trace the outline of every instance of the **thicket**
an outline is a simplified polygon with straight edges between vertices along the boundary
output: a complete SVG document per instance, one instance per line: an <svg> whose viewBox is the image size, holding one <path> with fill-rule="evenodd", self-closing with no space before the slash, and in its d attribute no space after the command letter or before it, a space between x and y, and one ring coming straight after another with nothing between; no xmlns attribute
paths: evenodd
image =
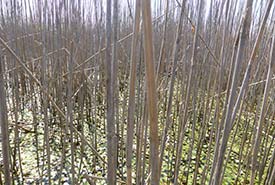
<svg viewBox="0 0 275 185"><path fill-rule="evenodd" d="M141 0L71 1L53 0L0 0L0 115L2 147L1 151L0 184L179 184L275 184L275 128L275 54L274 5L273 0L253 1L205 0L165 0L159 1Z"/></svg>

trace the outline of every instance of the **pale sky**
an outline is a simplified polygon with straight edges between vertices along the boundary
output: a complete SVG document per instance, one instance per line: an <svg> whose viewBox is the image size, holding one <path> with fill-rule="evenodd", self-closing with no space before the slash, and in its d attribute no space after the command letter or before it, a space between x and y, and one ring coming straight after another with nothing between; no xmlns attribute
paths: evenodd
<svg viewBox="0 0 275 185"><path fill-rule="evenodd" d="M87 12L91 12L92 15L87 14L84 15L90 18L91 15L92 17L92 20L94 20L94 2L96 1L99 5L101 1L103 6L103 10L104 12L106 8L105 8L107 0L65 0L65 1L69 3L74 2L77 4L78 1L80 1L82 6L81 9L82 9ZM166 0L151 0L152 16L155 17L159 16L159 15L164 13L165 9ZM38 3L44 2L46 0L15 0L17 3L22 5L23 7L23 11L25 10L26 11L28 16L29 16L29 5L32 10L37 9ZM130 3L131 7L132 13L134 13L134 10L135 0L118 0L120 10L127 11L129 11L128 6L128 2ZM268 0L254 0L254 5L255 9L253 11L254 17L263 13L264 9L265 8L260 8L261 3L266 5L267 1ZM0 0L0 7L2 3L2 5L5 13L6 8L5 7L6 4L10 4L13 0ZM209 12L210 4L211 0L204 0L205 4L204 3L206 14ZM245 0L235 0L238 2L237 9L238 9L244 6ZM191 4L198 4L196 3L200 0L187 0L186 5L187 6ZM170 2L170 9L174 6L178 5L177 4L176 0L169 0ZM63 2L64 0L48 0L46 1L49 3ZM162 8L161 12L157 11L157 9L158 11L161 4ZM182 3L182 0L178 0L178 2ZM222 0L218 0L217 2L222 2ZM177 14L178 11L174 12ZM228 0L231 1L233 0ZM264 7L266 6L261 6ZM275 11L270 11L273 12Z"/></svg>

